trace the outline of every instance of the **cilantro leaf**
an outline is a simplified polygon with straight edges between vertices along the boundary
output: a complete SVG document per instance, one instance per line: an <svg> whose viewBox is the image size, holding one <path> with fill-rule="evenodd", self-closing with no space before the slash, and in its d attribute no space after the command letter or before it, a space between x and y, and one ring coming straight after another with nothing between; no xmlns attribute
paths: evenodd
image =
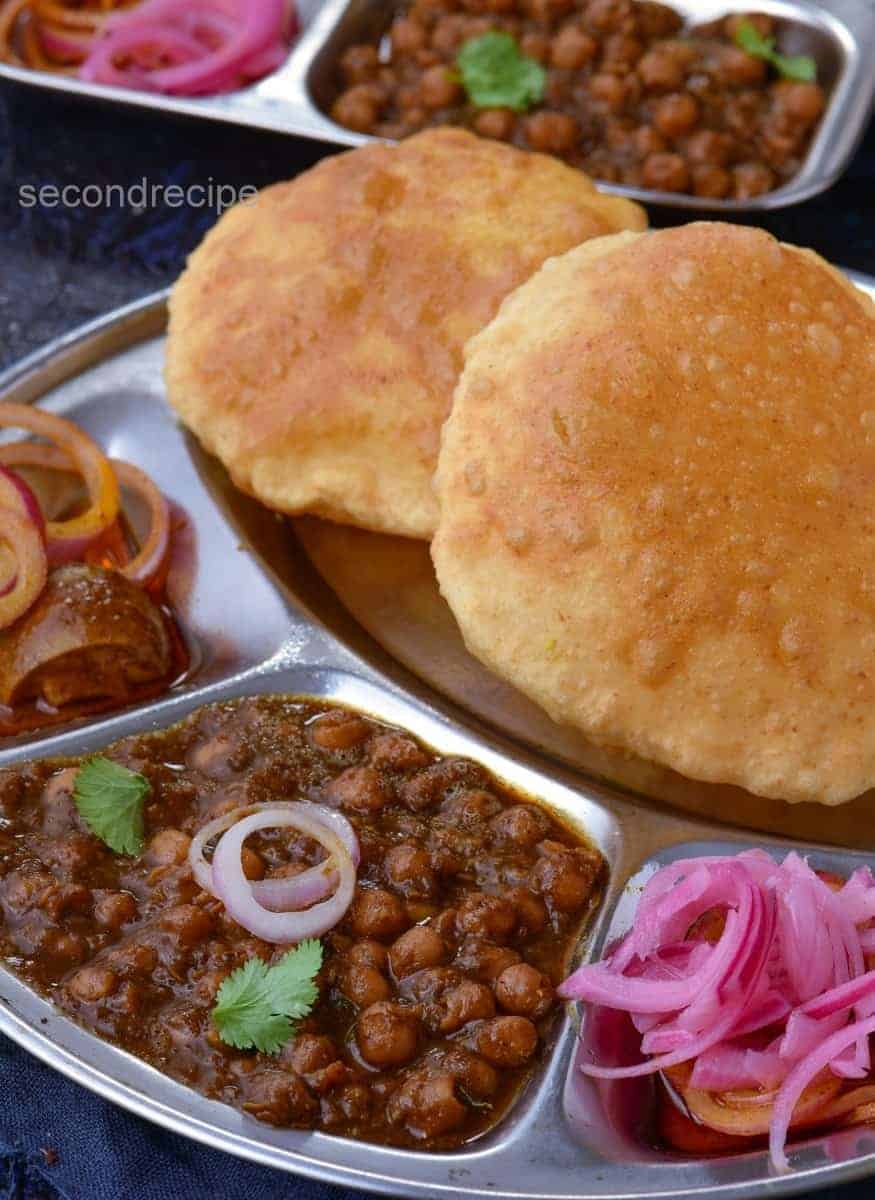
<svg viewBox="0 0 875 1200"><path fill-rule="evenodd" d="M754 25L748 21L742 21L736 30L735 41L738 46L753 57L761 59L772 64L782 77L799 82L812 82L816 81L817 69L815 60L808 56L785 56L775 50L776 41L774 37L761 35Z"/></svg>
<svg viewBox="0 0 875 1200"><path fill-rule="evenodd" d="M239 1049L255 1049L268 1054L276 1054L294 1034L296 1022L308 1014L319 996L315 978L322 964L323 952L320 941L309 939L302 942L270 968L258 957L252 958L226 978L219 989L212 1015L213 1021L223 1041Z"/></svg>
<svg viewBox="0 0 875 1200"><path fill-rule="evenodd" d="M479 108L505 107L521 112L543 98L547 74L539 63L521 53L515 39L506 32L491 31L465 42L456 59L461 81L470 101Z"/></svg>
<svg viewBox="0 0 875 1200"><path fill-rule="evenodd" d="M95 757L78 769L74 786L73 799L79 813L92 833L99 838L115 852L121 854L137 855L142 852L144 835L143 814L143 801L151 791L151 785L145 777L103 757Z"/></svg>

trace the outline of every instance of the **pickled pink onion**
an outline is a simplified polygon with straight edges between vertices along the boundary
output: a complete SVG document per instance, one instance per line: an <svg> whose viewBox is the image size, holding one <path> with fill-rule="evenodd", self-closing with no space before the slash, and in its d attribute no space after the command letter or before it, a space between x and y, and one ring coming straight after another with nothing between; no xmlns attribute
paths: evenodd
<svg viewBox="0 0 875 1200"><path fill-rule="evenodd" d="M276 68L284 60L296 23L284 0L146 0L135 9L108 18L79 69L80 76L88 81L178 95L205 95L231 90Z"/></svg>
<svg viewBox="0 0 875 1200"><path fill-rule="evenodd" d="M581 1068L586 1075L605 1080L640 1077L692 1061L689 1086L705 1098L710 1092L732 1095L755 1087L774 1093L769 1125L771 1158L778 1169L787 1169L785 1143L799 1098L826 1067L838 1079L862 1079L872 1072L869 1037L875 1030L875 970L866 970L866 956L875 946L872 930L862 928L875 919L875 880L868 868L858 869L842 887L831 887L793 852L779 865L763 852L751 851L732 857L697 858L670 864L651 877L641 895L632 930L601 963L582 966L559 987L560 996L588 1002L594 1010L629 1014L631 1032L636 1033L641 1061L619 1066L602 1065L593 1050Z"/></svg>

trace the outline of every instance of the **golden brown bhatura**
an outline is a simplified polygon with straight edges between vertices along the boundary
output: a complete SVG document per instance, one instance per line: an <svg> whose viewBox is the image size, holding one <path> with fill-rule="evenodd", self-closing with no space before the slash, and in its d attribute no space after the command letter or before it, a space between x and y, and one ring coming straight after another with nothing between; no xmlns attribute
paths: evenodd
<svg viewBox="0 0 875 1200"><path fill-rule="evenodd" d="M600 195L586 176L546 156L533 155L457 130L425 132L396 146L372 144L326 160L291 182L277 185L226 213L193 255L171 298L166 377L170 400L186 425L225 464L237 486L282 513L311 513L385 532L429 538L438 518L432 482L442 424L448 412L466 341L492 318L503 298L549 258L591 238L647 225L643 210L632 202Z"/></svg>
<svg viewBox="0 0 875 1200"><path fill-rule="evenodd" d="M549 262L505 302L495 320L471 341L442 444L436 482L442 513L432 552L441 588L473 654L563 722L601 743L627 749L698 779L733 783L770 798L840 804L875 784L875 307L815 253L780 244L764 232L713 222L643 235L626 234L587 244Z"/></svg>

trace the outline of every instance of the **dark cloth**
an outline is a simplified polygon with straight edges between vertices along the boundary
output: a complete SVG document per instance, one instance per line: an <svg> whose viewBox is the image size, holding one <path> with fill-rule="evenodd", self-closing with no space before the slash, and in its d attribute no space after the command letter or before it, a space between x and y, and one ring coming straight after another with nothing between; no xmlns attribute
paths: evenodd
<svg viewBox="0 0 875 1200"><path fill-rule="evenodd" d="M0 83L0 365L7 364L88 319L166 285L180 272L186 256L217 216L211 208L132 207L116 202L95 207L21 206L21 187L154 184L260 186L295 175L332 149L310 142L222 125L173 119L123 108L69 101L25 87ZM350 1193L281 1174L202 1147L127 1114L79 1087L0 1038L0 1196L12 1200L271 1200L339 1200ZM799 207L757 217L755 221L785 240L811 246L835 263L875 274L875 124L847 174L831 191ZM818 1193L818 1200L862 1200L872 1194L871 1182ZM682 223L695 214L655 210L650 215L655 226Z"/></svg>

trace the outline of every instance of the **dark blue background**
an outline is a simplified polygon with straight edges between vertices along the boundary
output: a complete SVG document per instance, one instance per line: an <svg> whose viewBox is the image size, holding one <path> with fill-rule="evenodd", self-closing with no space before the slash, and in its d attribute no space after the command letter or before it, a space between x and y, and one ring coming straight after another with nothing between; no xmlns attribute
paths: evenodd
<svg viewBox="0 0 875 1200"><path fill-rule="evenodd" d="M154 183L260 185L295 175L327 151L323 147L291 138L66 101L31 89L2 84L0 88L0 365L7 364L81 322L171 282L216 214L207 210L127 209L117 202L97 209L23 208L19 202L20 186ZM340 1200L344 1192L293 1179L205 1150L125 1114L65 1080L0 1038L0 1194L13 1200L193 1200ZM756 219L780 238L812 247L837 264L875 274L875 124L847 174L830 192L801 206ZM821 1193L822 1200L861 1200L872 1195L871 1182ZM668 212L652 211L655 226L689 218Z"/></svg>

